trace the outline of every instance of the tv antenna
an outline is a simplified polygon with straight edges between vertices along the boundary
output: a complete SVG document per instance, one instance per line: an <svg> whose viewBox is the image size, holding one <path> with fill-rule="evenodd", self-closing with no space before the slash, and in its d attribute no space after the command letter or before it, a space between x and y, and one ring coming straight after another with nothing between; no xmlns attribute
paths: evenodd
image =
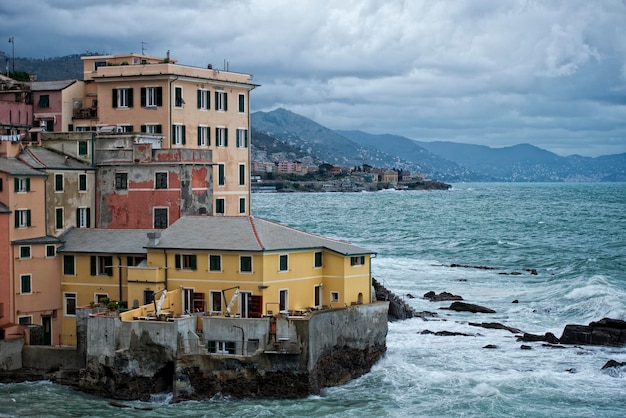
<svg viewBox="0 0 626 418"><path fill-rule="evenodd" d="M146 45L149 43L143 41L141 41L141 52L143 56L146 49L145 46Z"/></svg>

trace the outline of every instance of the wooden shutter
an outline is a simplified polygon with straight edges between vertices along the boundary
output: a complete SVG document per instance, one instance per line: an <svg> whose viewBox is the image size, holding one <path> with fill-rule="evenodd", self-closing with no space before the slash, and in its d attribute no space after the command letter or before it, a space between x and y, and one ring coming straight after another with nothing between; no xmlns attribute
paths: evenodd
<svg viewBox="0 0 626 418"><path fill-rule="evenodd" d="M89 228L90 228L90 208L86 208L86 227Z"/></svg>
<svg viewBox="0 0 626 418"><path fill-rule="evenodd" d="M175 257L175 268L177 269L181 269L181 256L180 254L176 254Z"/></svg>
<svg viewBox="0 0 626 418"><path fill-rule="evenodd" d="M128 107L131 108L133 107L133 88L129 88L128 91Z"/></svg>
<svg viewBox="0 0 626 418"><path fill-rule="evenodd" d="M197 268L197 257L195 254L190 256L190 267L192 270L196 270Z"/></svg>
<svg viewBox="0 0 626 418"><path fill-rule="evenodd" d="M147 131L147 126L145 125L141 125L141 133L146 133Z"/></svg>
<svg viewBox="0 0 626 418"><path fill-rule="evenodd" d="M197 92L197 108L200 109L201 107L201 103L203 91L198 89Z"/></svg>
<svg viewBox="0 0 626 418"><path fill-rule="evenodd" d="M224 146L228 147L228 128L224 128Z"/></svg>
<svg viewBox="0 0 626 418"><path fill-rule="evenodd" d="M182 125L182 144L185 145L186 143L186 126L184 125Z"/></svg>
<svg viewBox="0 0 626 418"><path fill-rule="evenodd" d="M113 276L113 267L112 269L113 260L112 256L106 256L105 259L104 263L105 265L105 271L108 276Z"/></svg>
<svg viewBox="0 0 626 418"><path fill-rule="evenodd" d="M118 96L118 90L114 88L113 90L112 88L112 106L113 108L117 108Z"/></svg>
<svg viewBox="0 0 626 418"><path fill-rule="evenodd" d="M227 97L228 99L228 95L225 91L223 94L223 101L224 99L223 105L224 111L227 111L228 109L228 102Z"/></svg>
<svg viewBox="0 0 626 418"><path fill-rule="evenodd" d="M202 127L199 126L197 129L197 145L200 146L201 146L201 143Z"/></svg>
<svg viewBox="0 0 626 418"><path fill-rule="evenodd" d="M27 210L26 211L26 226L29 227L31 226L31 210L29 209Z"/></svg>
<svg viewBox="0 0 626 418"><path fill-rule="evenodd" d="M146 96L147 89L144 87L143 86L140 90L140 106L142 107L146 107L147 103Z"/></svg>
<svg viewBox="0 0 626 418"><path fill-rule="evenodd" d="M163 97L162 92L162 87L157 87L156 90L156 101L157 106L162 106Z"/></svg>
<svg viewBox="0 0 626 418"><path fill-rule="evenodd" d="M98 275L97 274L97 260L96 256L91 256L90 259L90 271L92 276Z"/></svg>

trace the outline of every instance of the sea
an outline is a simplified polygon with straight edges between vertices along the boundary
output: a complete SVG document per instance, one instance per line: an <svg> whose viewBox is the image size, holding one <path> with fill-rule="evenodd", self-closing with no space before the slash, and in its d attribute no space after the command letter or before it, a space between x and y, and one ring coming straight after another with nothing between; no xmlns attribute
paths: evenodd
<svg viewBox="0 0 626 418"><path fill-rule="evenodd" d="M83 394L70 388L48 382L0 384L0 417L360 417L626 417L626 367L602 369L607 361L626 362L626 347L572 346L556 348L540 342L523 343L507 330L476 327L469 323L496 322L534 334L550 332L560 337L566 324L586 324L606 317L626 320L626 183L460 183L445 191L388 191L353 193L261 193L252 195L253 215L335 239L346 240L377 253L372 262L372 275L417 311L436 313L434 317L411 319L389 323L386 355L365 375L342 386L324 389L321 394L298 400L244 400L218 396L209 400L170 403L171 394L156 394L150 402L122 402L127 408L109 405L109 400ZM430 302L422 297L428 291L454 293L466 301L496 310L493 314L458 312L443 309L451 302ZM436 335L440 330L461 335Z"/></svg>

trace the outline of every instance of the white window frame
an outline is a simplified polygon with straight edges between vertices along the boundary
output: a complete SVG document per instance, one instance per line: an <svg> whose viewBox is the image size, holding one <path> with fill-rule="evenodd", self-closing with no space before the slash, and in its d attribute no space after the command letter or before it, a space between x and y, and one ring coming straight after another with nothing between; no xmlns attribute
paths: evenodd
<svg viewBox="0 0 626 418"><path fill-rule="evenodd" d="M209 293L210 313L215 314L221 313L223 308L222 306L224 302L222 299L223 299L223 295L221 291L211 290ZM219 298L220 302L219 310L215 309L214 303L214 294L217 294L218 298Z"/></svg>
<svg viewBox="0 0 626 418"><path fill-rule="evenodd" d="M215 214L220 216L225 214L225 199L223 198L216 198L216 202L215 207L216 209ZM220 201L222 207L220 212L217 212L218 206L218 201Z"/></svg>
<svg viewBox="0 0 626 418"><path fill-rule="evenodd" d="M77 316L76 315L76 309L78 304L77 301L77 293L71 292L65 292L63 295L64 312L64 316L73 317ZM74 301L74 314L69 314L68 311L68 300L70 300L73 299Z"/></svg>
<svg viewBox="0 0 626 418"><path fill-rule="evenodd" d="M239 260L239 273L244 274L252 274L254 271L253 263L254 261L253 257L250 255L240 255ZM250 259L250 271L244 271L241 269L242 265L242 259L245 257Z"/></svg>
<svg viewBox="0 0 626 418"><path fill-rule="evenodd" d="M20 325L33 325L33 316L31 315L19 315L17 319L17 323ZM28 318L28 322L24 322L21 320L25 318Z"/></svg>
<svg viewBox="0 0 626 418"><path fill-rule="evenodd" d="M76 222L78 228L87 228L87 207L79 207L78 210L78 218Z"/></svg>
<svg viewBox="0 0 626 418"><path fill-rule="evenodd" d="M130 88L117 88L117 108L128 108L129 106L129 94Z"/></svg>
<svg viewBox="0 0 626 418"><path fill-rule="evenodd" d="M53 244L48 244L46 245L45 246L45 257L48 258L56 258L57 253L56 252L56 246ZM48 256L48 250L51 246L54 250L53 251L54 255L50 256L49 254Z"/></svg>
<svg viewBox="0 0 626 418"><path fill-rule="evenodd" d="M16 209L15 211L15 215L18 219L18 228L28 228L28 213L29 209Z"/></svg>
<svg viewBox="0 0 626 418"><path fill-rule="evenodd" d="M32 257L32 247L28 245L24 246L19 246L19 258L22 259L31 259ZM22 257L22 249L24 248L28 248L28 256L26 257Z"/></svg>
<svg viewBox="0 0 626 418"><path fill-rule="evenodd" d="M32 275L30 274L20 274L20 295L29 295L33 294L33 286ZM28 278L29 284L29 291L27 292L23 292L23 287L22 283L24 278Z"/></svg>
<svg viewBox="0 0 626 418"><path fill-rule="evenodd" d="M217 91L216 98L215 109L218 111L226 111L225 107L226 107L225 103L226 99L226 94L228 93L221 91Z"/></svg>
<svg viewBox="0 0 626 418"><path fill-rule="evenodd" d="M335 302L335 303L339 302L339 292L335 291L331 291L330 294L330 302Z"/></svg>
<svg viewBox="0 0 626 418"><path fill-rule="evenodd" d="M209 109L208 105L210 98L210 91L206 89L199 89L200 93L199 98L200 96L200 102L198 108L198 110L207 110Z"/></svg>
<svg viewBox="0 0 626 418"><path fill-rule="evenodd" d="M27 185L27 178L25 177L18 177L17 180L18 187L17 188L17 193L24 193L28 192Z"/></svg>
<svg viewBox="0 0 626 418"><path fill-rule="evenodd" d="M175 86L174 91L174 107L177 108L183 108L185 103L183 95L183 87L181 86ZM178 91L180 91L180 103L177 103Z"/></svg>
<svg viewBox="0 0 626 418"><path fill-rule="evenodd" d="M221 273L222 271L222 256L219 254L209 254L208 257L208 271L214 273ZM215 270L210 267L212 267L211 262L211 258L213 257L217 257L219 260L220 268L219 270Z"/></svg>
<svg viewBox="0 0 626 418"><path fill-rule="evenodd" d="M146 107L151 108L156 108L157 106L157 87L146 87Z"/></svg>
<svg viewBox="0 0 626 418"><path fill-rule="evenodd" d="M240 93L238 94L238 98L237 105L239 114L240 113L245 113L246 110L245 109L246 105L245 94ZM243 97L243 111L240 107L241 97Z"/></svg>
<svg viewBox="0 0 626 418"><path fill-rule="evenodd" d="M216 146L221 147L226 147L226 128L224 127L217 127L216 130Z"/></svg>
<svg viewBox="0 0 626 418"><path fill-rule="evenodd" d="M238 185L241 186L246 186L247 182L246 183L247 175L246 168L246 164L239 164L238 169Z"/></svg>
<svg viewBox="0 0 626 418"><path fill-rule="evenodd" d="M64 174L60 173L55 173L54 176L54 192L57 193L63 193L64 191ZM60 189L57 188L57 178L60 178Z"/></svg>
<svg viewBox="0 0 626 418"><path fill-rule="evenodd" d="M157 131L157 127L160 125L157 123L147 123L146 125L145 123L146 130L145 134L151 134L156 135L154 134L159 134Z"/></svg>
<svg viewBox="0 0 626 418"><path fill-rule="evenodd" d="M289 270L289 255L287 254L279 254L279 262L278 271L281 272L288 272ZM286 258L286 267L284 270L282 267L282 259L285 258Z"/></svg>
<svg viewBox="0 0 626 418"><path fill-rule="evenodd" d="M204 147L208 146L208 141L207 141L210 136L210 127L206 125L199 125L199 131L198 146Z"/></svg>
<svg viewBox="0 0 626 418"><path fill-rule="evenodd" d="M86 173L79 173L78 176L78 192L81 193L86 193L88 190L88 177ZM81 189L81 179L84 178L85 180L85 189Z"/></svg>
<svg viewBox="0 0 626 418"><path fill-rule="evenodd" d="M236 131L237 136L236 140L236 144L237 148L247 148L248 144L248 130L244 128L238 128Z"/></svg>
<svg viewBox="0 0 626 418"><path fill-rule="evenodd" d="M284 289L279 289L279 312L283 312L289 309L289 289L287 288L282 288ZM282 297L281 296L284 292L285 298L285 302L284 306L282 306L281 301Z"/></svg>
<svg viewBox="0 0 626 418"><path fill-rule="evenodd" d="M174 136L172 139L172 144L175 145L183 145L182 141L183 135L183 124L173 124L174 130Z"/></svg>

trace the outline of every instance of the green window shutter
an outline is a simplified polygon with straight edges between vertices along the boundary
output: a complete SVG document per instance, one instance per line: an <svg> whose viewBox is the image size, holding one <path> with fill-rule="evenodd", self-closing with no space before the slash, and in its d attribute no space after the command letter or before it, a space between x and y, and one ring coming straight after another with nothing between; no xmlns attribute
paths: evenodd
<svg viewBox="0 0 626 418"><path fill-rule="evenodd" d="M200 146L201 144L202 127L198 127L197 130L197 145Z"/></svg>
<svg viewBox="0 0 626 418"><path fill-rule="evenodd" d="M182 255L178 254L176 255L175 256L175 268L177 269L181 269L181 256Z"/></svg>
<svg viewBox="0 0 626 418"><path fill-rule="evenodd" d="M236 129L236 146L237 148L240 147L240 129Z"/></svg>
<svg viewBox="0 0 626 418"><path fill-rule="evenodd" d="M206 100L207 104L206 102L207 109L210 109L211 108L210 104L210 100L211 94L210 96L210 91L207 91L206 94Z"/></svg>
<svg viewBox="0 0 626 418"><path fill-rule="evenodd" d="M191 255L190 258L190 268L193 270L197 270L197 256L195 255Z"/></svg>
<svg viewBox="0 0 626 418"><path fill-rule="evenodd" d="M248 148L248 130L246 130L248 129L244 130L244 147Z"/></svg>
<svg viewBox="0 0 626 418"><path fill-rule="evenodd" d="M96 256L90 256L90 273L93 277L94 276L97 274L97 268L96 263L97 261Z"/></svg>
<svg viewBox="0 0 626 418"><path fill-rule="evenodd" d="M162 132L162 125L156 125L156 133L161 134Z"/></svg>
<svg viewBox="0 0 626 418"><path fill-rule="evenodd" d="M131 108L133 107L133 88L129 88L128 91L128 107Z"/></svg>
<svg viewBox="0 0 626 418"><path fill-rule="evenodd" d="M118 96L118 90L114 88L113 90L112 88L112 106L113 108L117 108Z"/></svg>
<svg viewBox="0 0 626 418"><path fill-rule="evenodd" d="M184 124L182 127L182 144L185 145L186 143L186 127Z"/></svg>
<svg viewBox="0 0 626 418"><path fill-rule="evenodd" d="M18 178L14 178L14 192L18 192L19 190L19 180Z"/></svg>
<svg viewBox="0 0 626 418"><path fill-rule="evenodd" d="M223 94L224 99L223 108L224 106L224 111L227 111L228 109L228 94L226 93Z"/></svg>
<svg viewBox="0 0 626 418"><path fill-rule="evenodd" d="M90 208L86 208L86 227L89 228L91 227L90 222Z"/></svg>
<svg viewBox="0 0 626 418"><path fill-rule="evenodd" d="M239 95L239 112L244 112L245 110L245 96L243 95Z"/></svg>
<svg viewBox="0 0 626 418"><path fill-rule="evenodd" d="M108 256L106 257L105 258L105 271L108 276L113 276L113 267L112 269L113 260L112 256Z"/></svg>
<svg viewBox="0 0 626 418"><path fill-rule="evenodd" d="M201 103L203 91L198 89L197 92L197 108L200 109L201 107Z"/></svg>
<svg viewBox="0 0 626 418"><path fill-rule="evenodd" d="M139 132L144 133L148 132L147 131L147 126L145 125L141 125L141 131Z"/></svg>
<svg viewBox="0 0 626 418"><path fill-rule="evenodd" d="M144 87L143 86L140 90L140 106L142 107L146 107L147 102L146 99L146 93L147 89Z"/></svg>
<svg viewBox="0 0 626 418"><path fill-rule="evenodd" d="M19 228L20 226L19 220L18 211L15 211L14 214L14 224L15 228Z"/></svg>
<svg viewBox="0 0 626 418"><path fill-rule="evenodd" d="M214 93L215 101L216 110L220 110L218 109L218 105L219 99L218 101L219 95L219 94L217 91Z"/></svg>
<svg viewBox="0 0 626 418"><path fill-rule="evenodd" d="M173 144L175 137L176 127L175 125L171 125L171 133L170 144Z"/></svg>
<svg viewBox="0 0 626 418"><path fill-rule="evenodd" d="M157 87L156 90L156 96L157 106L162 106L163 100L162 87Z"/></svg>
<svg viewBox="0 0 626 418"><path fill-rule="evenodd" d="M26 211L26 226L29 227L31 226L31 210L29 209L27 210Z"/></svg>
<svg viewBox="0 0 626 418"><path fill-rule="evenodd" d="M29 192L30 190L30 178L26 178L25 180L26 186L26 191Z"/></svg>
<svg viewBox="0 0 626 418"><path fill-rule="evenodd" d="M227 148L228 144L228 128L225 128L224 131L224 144Z"/></svg>
<svg viewBox="0 0 626 418"><path fill-rule="evenodd" d="M210 127L207 127L206 129L207 139L206 137L207 146L210 146L211 144L211 137L210 133L211 131Z"/></svg>

